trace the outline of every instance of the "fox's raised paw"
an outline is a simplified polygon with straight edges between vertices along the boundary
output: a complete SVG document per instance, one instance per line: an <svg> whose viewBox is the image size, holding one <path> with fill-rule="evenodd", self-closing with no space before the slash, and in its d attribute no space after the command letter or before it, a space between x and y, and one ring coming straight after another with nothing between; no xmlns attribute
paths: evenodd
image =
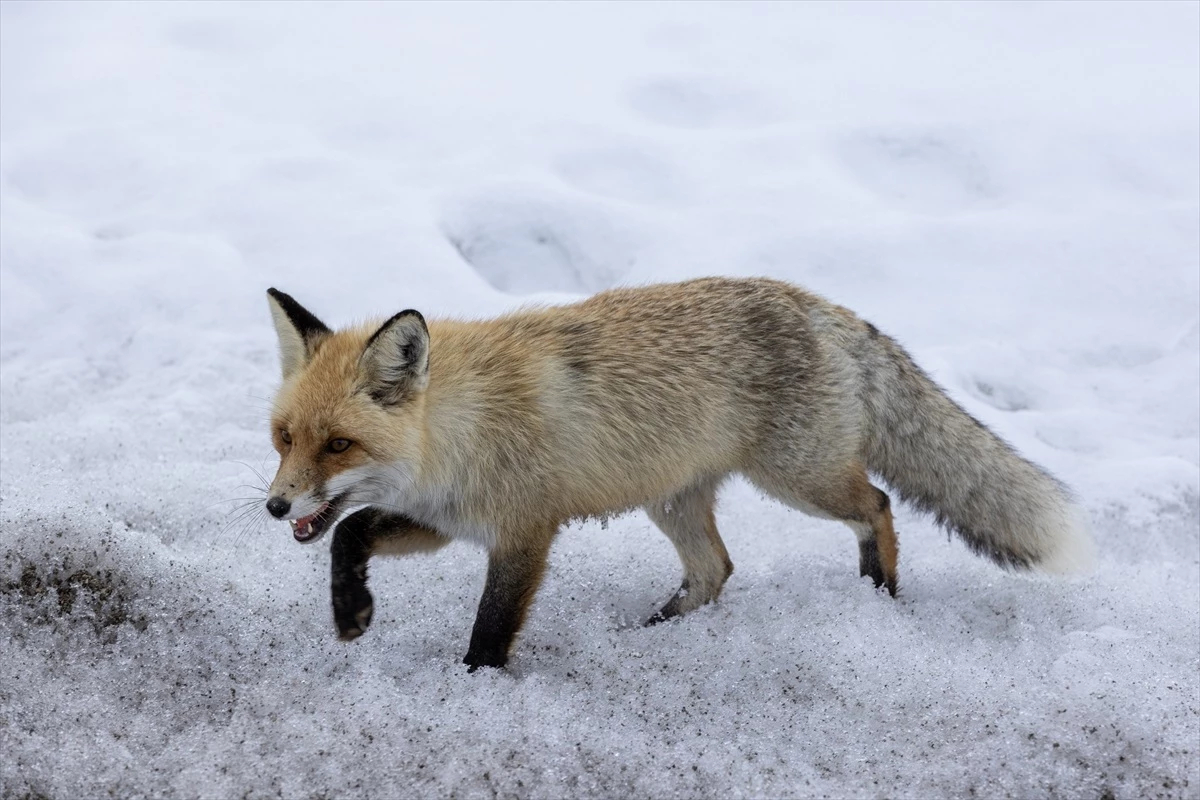
<svg viewBox="0 0 1200 800"><path fill-rule="evenodd" d="M370 624L373 612L373 599L369 591L361 584L334 594L333 601L334 617L339 639L347 642L352 641L362 635Z"/></svg>

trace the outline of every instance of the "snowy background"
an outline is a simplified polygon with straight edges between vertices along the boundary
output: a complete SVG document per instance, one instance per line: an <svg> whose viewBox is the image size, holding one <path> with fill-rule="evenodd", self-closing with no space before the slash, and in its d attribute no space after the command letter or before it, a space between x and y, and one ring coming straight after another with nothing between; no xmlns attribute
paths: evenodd
<svg viewBox="0 0 1200 800"><path fill-rule="evenodd" d="M384 796L926 797L930 796L1197 797L1200 778L1200 5L1136 3L364 5L0 3L0 453L0 796ZM912 514L900 512L902 597L893 602L857 576L857 549L849 529L784 509L735 480L724 488L718 521L737 567L721 602L663 627L638 626L678 585L675 552L642 514L566 529L507 673L466 674L463 656L484 576L485 554L458 544L427 558L374 564L375 624L357 643L336 642L328 599L328 548L296 546L286 525L236 511L275 468L265 420L279 372L264 290L278 285L334 325L415 306L427 315L486 316L527 303L574 299L607 287L709 274L781 276L849 306L894 336L971 412L1075 488L1091 520L1100 558L1094 574L1067 582L1002 573Z"/></svg>

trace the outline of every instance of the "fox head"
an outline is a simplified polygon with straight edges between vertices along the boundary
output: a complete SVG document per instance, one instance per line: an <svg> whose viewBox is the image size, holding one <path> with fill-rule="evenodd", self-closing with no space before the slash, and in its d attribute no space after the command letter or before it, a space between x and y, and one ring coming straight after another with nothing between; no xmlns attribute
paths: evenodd
<svg viewBox="0 0 1200 800"><path fill-rule="evenodd" d="M294 536L299 542L315 542L349 505L393 504L395 491L412 482L423 438L424 400L429 368L429 333L423 316L414 310L404 310L381 324L367 325L334 332L288 295L273 288L268 291L268 301L279 341L283 381L272 408L272 439L282 461L268 492L267 509L275 518L291 520Z"/></svg>

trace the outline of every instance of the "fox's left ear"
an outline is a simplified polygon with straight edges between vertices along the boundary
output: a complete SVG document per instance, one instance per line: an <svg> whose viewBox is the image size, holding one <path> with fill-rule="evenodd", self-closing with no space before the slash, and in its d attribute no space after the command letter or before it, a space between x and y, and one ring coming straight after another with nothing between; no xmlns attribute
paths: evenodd
<svg viewBox="0 0 1200 800"><path fill-rule="evenodd" d="M268 300L273 320L279 340L283 376L285 380L307 363L319 341L332 332L329 328L289 295L271 287L268 291Z"/></svg>
<svg viewBox="0 0 1200 800"><path fill-rule="evenodd" d="M429 333L424 318L419 312L410 309L398 313L385 322L369 339L360 361L368 382L368 390L374 399L384 405L395 405L424 389L428 381L429 349Z"/></svg>

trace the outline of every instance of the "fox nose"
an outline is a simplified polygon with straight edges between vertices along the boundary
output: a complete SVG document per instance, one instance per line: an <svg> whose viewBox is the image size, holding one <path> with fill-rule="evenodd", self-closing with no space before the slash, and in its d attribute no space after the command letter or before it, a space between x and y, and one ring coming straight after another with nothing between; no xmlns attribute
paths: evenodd
<svg viewBox="0 0 1200 800"><path fill-rule="evenodd" d="M290 509L290 502L283 498L277 496L269 499L265 505L269 513L276 518L282 518L287 514Z"/></svg>

